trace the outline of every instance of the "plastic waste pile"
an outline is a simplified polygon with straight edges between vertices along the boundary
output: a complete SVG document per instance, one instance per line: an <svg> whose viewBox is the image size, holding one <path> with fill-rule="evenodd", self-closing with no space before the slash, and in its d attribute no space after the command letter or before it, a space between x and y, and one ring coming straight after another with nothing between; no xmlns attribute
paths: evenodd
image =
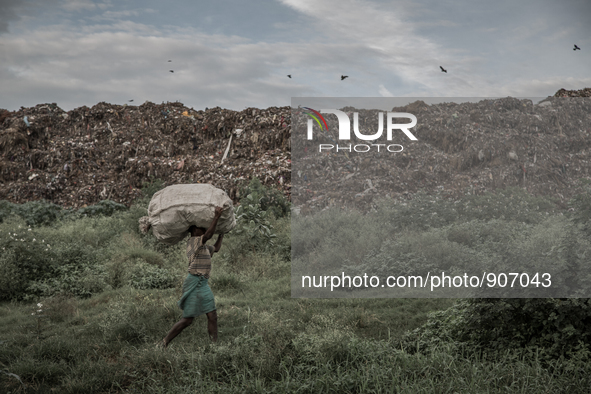
<svg viewBox="0 0 591 394"><path fill-rule="evenodd" d="M591 97L591 88L583 88L585 89L575 90L571 90L561 89L555 93L554 97Z"/></svg>
<svg viewBox="0 0 591 394"><path fill-rule="evenodd" d="M386 197L400 200L411 199L416 192L422 191L454 200L468 193L478 195L510 186L522 188L533 194L555 197L559 204L584 191L581 180L591 180L591 98L578 96L574 93L558 93L569 97L549 97L535 104L531 101L512 98L492 99L471 103L444 103L431 105L418 101L401 108L393 108L392 112L410 112L419 120L412 132L419 140L411 141L403 136L397 142L405 147L400 153L390 153L375 148L363 153L336 151L317 152L319 143L333 144L330 140L318 132L313 142L303 138L294 138L292 202L298 212L307 213L331 206L352 207L365 211L375 207L376 199ZM375 133L377 112L344 107L345 112L359 112L359 130L366 135ZM306 133L307 115L295 112L292 119L292 132L296 137ZM327 116L328 130L338 130L337 120ZM368 143L357 139L352 132L351 145ZM585 89L582 93L587 94L591 89Z"/></svg>
<svg viewBox="0 0 591 394"><path fill-rule="evenodd" d="M289 198L290 190L290 112L288 107L273 107L265 109L249 108L238 112L217 107L198 111L177 103L156 104L147 102L139 106L113 105L103 102L89 108L85 106L66 112L54 104L43 104L2 115L4 119L0 125L0 198L14 202L45 199L63 206L83 207L107 198L127 205L142 195L141 190L145 183L160 178L166 185L188 183L209 183L223 190L234 200L238 200L240 186L256 175L264 184L279 187Z"/></svg>
<svg viewBox="0 0 591 394"><path fill-rule="evenodd" d="M446 103L429 105L419 101L393 111L414 113L419 120L414 132L419 141L403 141L404 151L395 154L373 151L363 155L347 155L340 153L312 154L318 142L290 136L305 125L307 118L296 114L292 120L289 107L249 108L239 111L215 108L196 111L179 103L145 103L139 106L99 104L66 112L54 104L42 104L12 112L0 110L0 199L16 202L45 199L66 207L83 207L107 198L127 205L141 195L143 184L159 178L166 185L196 183L208 183L225 191L235 204L240 198L240 186L256 175L264 184L279 187L301 212L320 210L332 205L371 209L378 198L410 199L421 190L454 200L467 193L480 194L509 186L520 187L535 195L552 196L561 204L582 191L581 180L591 180L591 88L575 91L561 90L539 103L512 98L490 99L472 103ZM360 130L366 134L375 127L375 114L360 110ZM291 144L295 144L293 152L305 152L297 161L292 180ZM328 116L329 130L337 130L337 121Z"/></svg>

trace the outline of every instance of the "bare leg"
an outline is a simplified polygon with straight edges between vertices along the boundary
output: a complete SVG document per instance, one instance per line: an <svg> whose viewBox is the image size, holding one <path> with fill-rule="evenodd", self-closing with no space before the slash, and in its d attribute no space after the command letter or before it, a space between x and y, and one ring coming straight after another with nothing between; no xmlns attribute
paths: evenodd
<svg viewBox="0 0 591 394"><path fill-rule="evenodd" d="M190 318L183 318L174 325L164 339L164 347L167 347L170 342L179 334L186 328L192 324L194 318L192 317L188 317Z"/></svg>
<svg viewBox="0 0 591 394"><path fill-rule="evenodd" d="M206 314L208 321L208 331L210 338L213 342L217 342L217 336L218 332L217 325L217 314L216 310L213 311Z"/></svg>

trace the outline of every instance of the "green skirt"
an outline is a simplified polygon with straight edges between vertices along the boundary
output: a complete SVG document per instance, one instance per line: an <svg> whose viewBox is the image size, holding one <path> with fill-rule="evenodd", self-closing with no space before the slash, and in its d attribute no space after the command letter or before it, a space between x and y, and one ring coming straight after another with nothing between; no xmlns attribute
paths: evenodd
<svg viewBox="0 0 591 394"><path fill-rule="evenodd" d="M216 310L214 296L208 284L208 279L202 276L198 276L190 274L189 273L183 284L182 296L178 303L179 307L183 310L183 318L196 317Z"/></svg>

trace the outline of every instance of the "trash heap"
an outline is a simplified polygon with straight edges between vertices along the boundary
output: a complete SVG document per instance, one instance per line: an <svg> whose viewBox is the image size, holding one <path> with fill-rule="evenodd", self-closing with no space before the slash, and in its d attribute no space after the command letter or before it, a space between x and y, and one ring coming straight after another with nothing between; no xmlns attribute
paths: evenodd
<svg viewBox="0 0 591 394"><path fill-rule="evenodd" d="M591 97L591 88L583 88L585 89L575 90L569 90L561 89L553 96L556 97Z"/></svg>
<svg viewBox="0 0 591 394"><path fill-rule="evenodd" d="M522 187L532 194L553 197L565 207L568 199L584 191L580 180L591 180L591 99L576 96L591 93L591 88L576 93L561 91L557 93L568 97L549 97L538 104L510 97L473 103L447 103L428 105L420 100L401 108L393 108L392 112L407 112L415 115L419 121L412 131L419 141L411 141L400 132L399 140L390 142L404 145L401 153L388 153L384 147L378 152L375 147L365 153L325 151L319 154L319 143L334 144L337 137L316 133L313 142L305 138L308 115L295 112L292 119L293 135L293 177L292 202L298 211L305 213L324 209L329 206L355 207L363 211L371 209L378 197L389 197L399 200L410 199L420 190L454 200L466 194L480 194L509 186ZM377 111L342 108L346 113L359 112L359 130L366 135L375 133L377 122ZM338 130L337 117L326 117L329 130ZM351 145L369 143L356 138L352 132Z"/></svg>
<svg viewBox="0 0 591 394"><path fill-rule="evenodd" d="M419 141L403 140L404 151L395 154L373 151L360 155L336 153L313 154L318 142L290 136L305 126L307 118L297 115L292 119L289 107L250 108L238 112L217 107L198 111L177 102L157 104L147 102L139 106L100 103L90 108L85 106L66 112L54 104L42 104L12 112L0 110L0 199L18 203L43 199L70 208L84 207L108 199L128 205L140 195L144 183L160 178L166 186L181 183L209 183L225 191L235 203L240 199L239 188L256 175L265 185L278 187L294 203L297 211L315 211L334 205L371 209L378 197L409 199L420 190L454 200L468 193L478 194L509 186L521 187L533 194L555 197L560 204L583 191L580 181L591 177L591 88L576 91L561 90L538 104L509 97L472 103L446 103L430 105L418 101L393 111L413 113L419 121L413 132ZM375 115L360 110L360 130L367 134L375 128ZM295 144L293 152L306 152L295 160L293 188L291 144ZM336 120L326 116L331 131L337 129Z"/></svg>
<svg viewBox="0 0 591 394"><path fill-rule="evenodd" d="M90 108L85 106L66 112L54 104L42 104L12 112L2 111L0 127L0 199L20 203L32 200L45 199L63 206L76 208L94 204L104 198L128 205L141 194L141 189L145 182L160 178L167 185L182 183L209 183L225 191L236 202L240 197L238 193L240 186L256 175L263 184L277 187L290 197L290 107L248 108L239 112L218 107L197 111L178 103L155 104L148 101L140 106L114 105L102 102Z"/></svg>

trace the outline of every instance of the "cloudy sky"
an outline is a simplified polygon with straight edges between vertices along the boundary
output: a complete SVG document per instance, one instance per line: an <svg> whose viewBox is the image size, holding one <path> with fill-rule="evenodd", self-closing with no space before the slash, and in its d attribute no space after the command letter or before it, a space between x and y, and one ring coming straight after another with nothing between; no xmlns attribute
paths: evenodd
<svg viewBox="0 0 591 394"><path fill-rule="evenodd" d="M591 0L585 0L274 0L169 0L0 0L0 107L11 110L53 101L66 110L103 101L115 104L178 101L196 109L217 106L238 110L245 107L289 106L291 97L383 97L392 96L415 97L524 97L553 95L559 88L578 89L591 86ZM582 50L572 51L576 43ZM350 76L341 82L342 74ZM440 72L441 65L449 72Z"/></svg>

